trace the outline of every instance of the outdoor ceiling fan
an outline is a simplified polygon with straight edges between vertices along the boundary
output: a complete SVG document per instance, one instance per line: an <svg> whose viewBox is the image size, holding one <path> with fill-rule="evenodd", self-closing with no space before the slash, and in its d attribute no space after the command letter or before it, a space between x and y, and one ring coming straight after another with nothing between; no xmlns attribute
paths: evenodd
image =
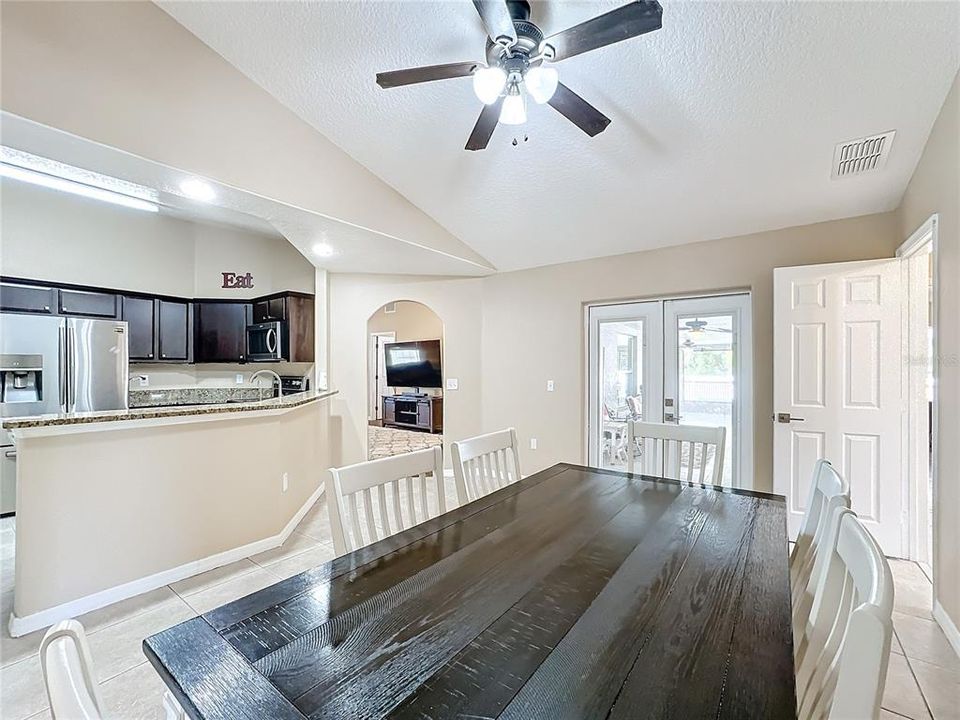
<svg viewBox="0 0 960 720"><path fill-rule="evenodd" d="M498 123L518 125L526 122L526 94L539 104L547 103L592 137L606 129L611 120L559 81L557 70L545 63L553 63L659 29L663 11L657 0L638 0L545 38L539 27L530 21L530 4L524 0L472 0L488 33L486 45L486 64L475 62L451 63L378 73L377 82L383 89L438 80L472 76L475 94L485 105L465 147L469 150L480 150L486 147Z"/></svg>

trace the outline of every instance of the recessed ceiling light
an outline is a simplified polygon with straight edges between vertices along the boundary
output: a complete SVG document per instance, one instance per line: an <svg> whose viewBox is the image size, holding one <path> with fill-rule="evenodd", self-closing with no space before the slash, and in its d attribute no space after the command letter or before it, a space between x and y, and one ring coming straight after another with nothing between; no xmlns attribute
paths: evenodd
<svg viewBox="0 0 960 720"><path fill-rule="evenodd" d="M312 246L312 253L319 257L329 257L335 254L335 251L333 247L326 243L317 243Z"/></svg>
<svg viewBox="0 0 960 720"><path fill-rule="evenodd" d="M180 182L180 189L187 197L205 202L211 202L216 196L214 189L207 183L202 180L195 178L191 178Z"/></svg>

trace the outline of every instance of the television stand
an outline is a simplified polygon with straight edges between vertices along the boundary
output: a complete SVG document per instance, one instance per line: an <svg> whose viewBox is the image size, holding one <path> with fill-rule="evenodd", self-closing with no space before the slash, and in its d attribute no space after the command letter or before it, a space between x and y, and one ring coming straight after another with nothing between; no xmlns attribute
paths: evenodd
<svg viewBox="0 0 960 720"><path fill-rule="evenodd" d="M432 396L416 394L402 394L382 397L382 414L384 427L418 430L433 433L442 433L443 420L443 396Z"/></svg>

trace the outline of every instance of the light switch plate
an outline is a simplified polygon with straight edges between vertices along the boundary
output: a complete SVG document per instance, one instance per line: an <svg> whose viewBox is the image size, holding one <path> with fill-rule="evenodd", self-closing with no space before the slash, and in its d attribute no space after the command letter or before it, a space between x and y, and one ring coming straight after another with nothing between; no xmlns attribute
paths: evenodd
<svg viewBox="0 0 960 720"><path fill-rule="evenodd" d="M289 485L289 480L288 473L283 473L282 478L282 491L287 492Z"/></svg>
<svg viewBox="0 0 960 720"><path fill-rule="evenodd" d="M553 392L555 389L555 385L553 380L548 380L546 384L546 388L548 392Z"/></svg>
<svg viewBox="0 0 960 720"><path fill-rule="evenodd" d="M532 450L536 450L538 445L538 442L536 438L531 438L530 441L530 449Z"/></svg>
<svg viewBox="0 0 960 720"><path fill-rule="evenodd" d="M458 390L458 378L448 378L446 381L446 390Z"/></svg>
<svg viewBox="0 0 960 720"><path fill-rule="evenodd" d="M236 384L243 384L244 378L243 374L238 372L235 376L235 380Z"/></svg>
<svg viewBox="0 0 960 720"><path fill-rule="evenodd" d="M149 376L146 375L142 375L144 376L139 377L139 383L140 387L148 387L149 385Z"/></svg>

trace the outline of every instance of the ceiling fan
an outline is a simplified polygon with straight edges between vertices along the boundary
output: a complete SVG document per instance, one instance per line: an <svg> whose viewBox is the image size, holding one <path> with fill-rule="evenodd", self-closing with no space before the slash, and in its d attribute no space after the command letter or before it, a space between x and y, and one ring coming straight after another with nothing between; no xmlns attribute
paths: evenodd
<svg viewBox="0 0 960 720"><path fill-rule="evenodd" d="M729 328L709 326L708 321L697 319L686 321L684 324L684 329L689 333L700 333L706 330L713 332L732 333L732 329Z"/></svg>
<svg viewBox="0 0 960 720"><path fill-rule="evenodd" d="M518 125L526 122L526 94L539 104L547 103L592 137L606 129L611 120L559 81L557 70L547 65L661 28L662 8L657 0L638 0L545 38L539 27L530 21L530 4L524 0L472 0L487 30L486 63L465 62L419 67L376 74L377 83L384 89L438 80L472 76L475 94L485 105L465 146L468 151L485 149L498 123Z"/></svg>

